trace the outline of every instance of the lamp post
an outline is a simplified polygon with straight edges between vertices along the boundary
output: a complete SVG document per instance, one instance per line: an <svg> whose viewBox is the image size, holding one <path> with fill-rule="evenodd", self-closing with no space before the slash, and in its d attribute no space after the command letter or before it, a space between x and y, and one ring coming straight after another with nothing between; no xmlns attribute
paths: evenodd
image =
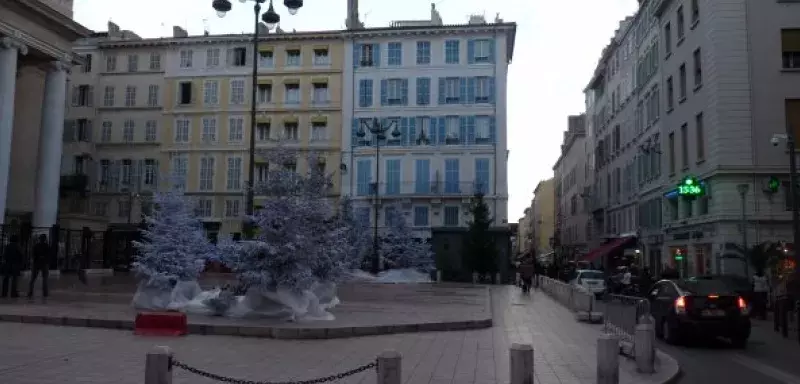
<svg viewBox="0 0 800 384"><path fill-rule="evenodd" d="M796 280L800 278L800 262L798 262L798 254L796 250L800 242L800 216L797 186L798 181L797 178L796 143L792 128L787 126L787 133L783 134L774 134L772 138L773 145L777 145L780 140L785 140L787 144L787 148L789 153L790 168L789 183L789 192L792 214L793 249L795 249L794 259L795 263L794 278Z"/></svg>
<svg viewBox="0 0 800 384"><path fill-rule="evenodd" d="M749 267L750 261L748 257L749 252L748 235L746 211L746 196L749 189L749 184L742 183L737 185L737 190L740 195L741 199L741 220L742 242L743 252L744 250L743 259L744 267L746 276L750 277L749 271Z"/></svg>
<svg viewBox="0 0 800 384"><path fill-rule="evenodd" d="M356 133L358 138L364 138L368 130L375 139L376 155L376 179L373 190L375 205L373 232L373 257L371 261L371 273L378 274L380 267L379 244L378 231L379 209L380 208L379 199L380 153L381 141L387 139L387 131L392 130L390 134L393 138L398 138L401 134L396 127L395 121L382 122L376 117L371 120L365 119L362 120Z"/></svg>
<svg viewBox="0 0 800 384"><path fill-rule="evenodd" d="M251 92L251 108L250 115L251 119L249 145L249 156L246 203L246 214L251 217L254 212L254 185L255 163L255 145L257 102L258 70L259 19L262 9L261 5L267 0L239 0L240 4L250 1L254 2L254 17L253 54L253 60ZM261 17L268 30L274 30L280 21L280 15L275 12L272 0L269 0L269 5L267 10ZM230 0L213 0L212 6L220 18L225 16L231 9L232 5ZM303 6L303 0L284 0L284 4L287 8L290 14L293 15Z"/></svg>

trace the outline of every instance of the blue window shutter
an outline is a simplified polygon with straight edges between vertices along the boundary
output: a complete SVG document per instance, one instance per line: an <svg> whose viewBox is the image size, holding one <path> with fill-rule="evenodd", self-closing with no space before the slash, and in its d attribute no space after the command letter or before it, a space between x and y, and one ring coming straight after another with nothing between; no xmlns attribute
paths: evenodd
<svg viewBox="0 0 800 384"><path fill-rule="evenodd" d="M422 105L423 103L423 97L422 99L423 94L423 90L422 86L423 82L423 78L417 78L416 81L416 104L418 105Z"/></svg>
<svg viewBox="0 0 800 384"><path fill-rule="evenodd" d="M428 117L430 128L430 132L426 132L430 145L435 145L437 144L438 134L438 119L434 117Z"/></svg>
<svg viewBox="0 0 800 384"><path fill-rule="evenodd" d="M353 66L354 68L358 68L360 64L360 60L361 44L355 43L353 46Z"/></svg>
<svg viewBox="0 0 800 384"><path fill-rule="evenodd" d="M495 39L490 39L489 42L489 61L490 63L494 63L495 61Z"/></svg>
<svg viewBox="0 0 800 384"><path fill-rule="evenodd" d="M379 43L374 43L373 45L372 43L373 49L373 61L374 61L373 65L376 67L380 67L381 59L380 51L380 47L381 47Z"/></svg>
<svg viewBox="0 0 800 384"><path fill-rule="evenodd" d="M468 82L466 77L462 77L460 78L459 79L459 103L462 104L466 104L467 102L467 88Z"/></svg>
<svg viewBox="0 0 800 384"><path fill-rule="evenodd" d="M398 54L398 61L397 65L402 65L402 55L403 52L402 47L402 43L398 43L398 44L400 47Z"/></svg>
<svg viewBox="0 0 800 384"><path fill-rule="evenodd" d="M402 97L401 104L405 106L408 105L408 90L409 86L407 77L401 80L401 93Z"/></svg>
<svg viewBox="0 0 800 384"><path fill-rule="evenodd" d="M475 77L470 77L468 81L467 98L466 104L475 104L476 90L477 78Z"/></svg>
<svg viewBox="0 0 800 384"><path fill-rule="evenodd" d="M475 49L474 44L474 40L470 39L467 43L467 58L468 64L474 64L475 60L474 59Z"/></svg>
<svg viewBox="0 0 800 384"><path fill-rule="evenodd" d="M416 122L417 118L416 117L412 117L410 118L409 119L409 133L408 137L409 137L408 143L413 146L416 142L417 137L416 128Z"/></svg>
<svg viewBox="0 0 800 384"><path fill-rule="evenodd" d="M373 91L374 93L373 80L371 79L367 79L366 86L367 90L366 101L367 107L369 107L373 105Z"/></svg>
<svg viewBox="0 0 800 384"><path fill-rule="evenodd" d="M489 77L488 82L489 103L495 104L495 77Z"/></svg>
<svg viewBox="0 0 800 384"><path fill-rule="evenodd" d="M495 116L491 116L489 119L489 129L490 141L494 144L496 144L496 125Z"/></svg>
<svg viewBox="0 0 800 384"><path fill-rule="evenodd" d="M466 144L467 132L467 117L465 116L460 116L459 121L459 138L461 145Z"/></svg>
<svg viewBox="0 0 800 384"><path fill-rule="evenodd" d="M475 143L475 134L476 120L475 116L468 116L467 119L467 135L466 133L467 141L467 145L471 145Z"/></svg>
<svg viewBox="0 0 800 384"><path fill-rule="evenodd" d="M400 121L400 125L401 139L402 146L408 146L410 141L409 140L409 118L405 117L402 117Z"/></svg>
<svg viewBox="0 0 800 384"><path fill-rule="evenodd" d="M446 118L442 116L437 118L438 121L437 124L439 128L438 132L438 136L437 140L439 145L445 145L446 141Z"/></svg>
<svg viewBox="0 0 800 384"><path fill-rule="evenodd" d="M359 146L358 143L358 138L357 134L359 126L359 121L357 118L353 118L352 121L351 143L351 147L354 147Z"/></svg>
<svg viewBox="0 0 800 384"><path fill-rule="evenodd" d="M380 83L381 91L380 89L381 97L381 105L385 105L384 106L388 104L388 80L384 79L382 79Z"/></svg>
<svg viewBox="0 0 800 384"><path fill-rule="evenodd" d="M359 82L358 99L359 97L359 107L367 107L366 102L366 95L367 91L366 87L367 81L366 79L360 79Z"/></svg>
<svg viewBox="0 0 800 384"><path fill-rule="evenodd" d="M445 92L446 78L439 78L438 95L438 104L443 105L445 104Z"/></svg>

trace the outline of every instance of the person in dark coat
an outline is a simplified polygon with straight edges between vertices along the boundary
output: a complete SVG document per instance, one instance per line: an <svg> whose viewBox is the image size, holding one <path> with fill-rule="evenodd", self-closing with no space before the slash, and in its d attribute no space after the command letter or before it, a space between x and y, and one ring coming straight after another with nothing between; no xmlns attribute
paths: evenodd
<svg viewBox="0 0 800 384"><path fill-rule="evenodd" d="M48 297L48 278L49 276L48 261L51 255L51 249L45 234L41 234L33 248L33 256L28 294L28 298L32 298L37 277L41 274L42 278L42 297Z"/></svg>
<svg viewBox="0 0 800 384"><path fill-rule="evenodd" d="M2 273L2 297L7 298L10 292L11 297L19 297L18 288L18 278L23 266L23 257L21 249L19 245L19 239L17 235L12 235L4 250L2 257L2 262L0 265L0 269Z"/></svg>

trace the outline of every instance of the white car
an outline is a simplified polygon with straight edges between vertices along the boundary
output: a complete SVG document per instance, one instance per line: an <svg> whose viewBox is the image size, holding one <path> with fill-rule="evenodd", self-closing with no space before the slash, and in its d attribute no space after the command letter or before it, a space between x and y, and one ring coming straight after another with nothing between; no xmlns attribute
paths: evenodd
<svg viewBox="0 0 800 384"><path fill-rule="evenodd" d="M595 270L577 270L575 280L572 280L571 284L581 289L599 296L603 294L606 289L604 272Z"/></svg>

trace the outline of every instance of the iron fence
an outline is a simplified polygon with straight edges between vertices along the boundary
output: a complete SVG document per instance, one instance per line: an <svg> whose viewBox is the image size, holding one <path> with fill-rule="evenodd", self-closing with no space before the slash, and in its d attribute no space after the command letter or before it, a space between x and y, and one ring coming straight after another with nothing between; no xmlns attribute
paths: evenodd
<svg viewBox="0 0 800 384"><path fill-rule="evenodd" d="M627 296L614 294L608 294L603 304L603 328L604 332L616 335L623 341L633 343L637 324L641 323L650 316L650 304L648 300L640 297Z"/></svg>
<svg viewBox="0 0 800 384"><path fill-rule="evenodd" d="M538 276L538 285L544 292L575 313L579 319L590 321L594 319L593 314L597 312L596 298L594 294L586 290L555 279L543 276Z"/></svg>

